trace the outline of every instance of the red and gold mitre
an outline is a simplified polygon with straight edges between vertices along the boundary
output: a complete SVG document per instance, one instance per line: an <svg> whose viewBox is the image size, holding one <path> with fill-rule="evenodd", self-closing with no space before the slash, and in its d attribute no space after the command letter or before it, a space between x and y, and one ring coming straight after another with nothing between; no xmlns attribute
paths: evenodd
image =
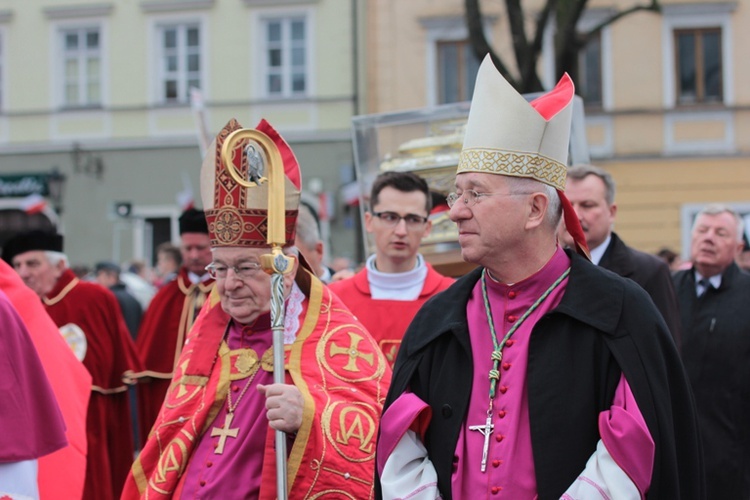
<svg viewBox="0 0 750 500"><path fill-rule="evenodd" d="M201 195L212 247L230 246L243 247L268 247L268 241L269 163L271 159L267 149L269 141L258 141L252 138L243 138L232 143L228 152L232 160L228 165L223 160L222 149L227 138L243 127L233 118L221 130L209 148L201 168ZM278 152L283 164L284 176L284 213L285 245L294 245L296 223L301 187L301 176L298 162L290 147L273 127L266 120L261 120L255 130L267 138Z"/></svg>

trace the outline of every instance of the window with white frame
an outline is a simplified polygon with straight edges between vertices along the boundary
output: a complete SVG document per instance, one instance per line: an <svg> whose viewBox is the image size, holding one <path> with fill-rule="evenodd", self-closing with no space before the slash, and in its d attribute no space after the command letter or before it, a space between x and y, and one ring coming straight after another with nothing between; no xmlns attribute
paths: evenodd
<svg viewBox="0 0 750 500"><path fill-rule="evenodd" d="M601 31L590 36L583 48L579 51L578 76L579 74L577 90L583 99L586 105L595 106L602 106L603 101L602 74L602 40Z"/></svg>
<svg viewBox="0 0 750 500"><path fill-rule="evenodd" d="M307 94L309 86L309 74L308 33L309 29L307 16L303 15L296 16L269 17L262 20L262 29L264 48L263 54L264 80L264 87L266 95L280 98L302 96Z"/></svg>
<svg viewBox="0 0 750 500"><path fill-rule="evenodd" d="M662 49L665 62L664 95L664 103L666 107L712 104L723 104L728 105L734 102L733 76L732 15L738 6L734 3L698 3L665 5L663 11L662 38Z"/></svg>
<svg viewBox="0 0 750 500"><path fill-rule="evenodd" d="M189 102L191 87L201 89L201 73L202 69L201 52L201 31L198 23L161 24L157 29L159 53L158 63L159 100L164 103L185 103Z"/></svg>
<svg viewBox="0 0 750 500"><path fill-rule="evenodd" d="M674 30L675 60L677 64L676 75L676 96L679 104L713 103L720 103L723 99L722 88L722 39L720 26L713 28L690 28Z"/></svg>
<svg viewBox="0 0 750 500"><path fill-rule="evenodd" d="M85 107L100 106L102 102L102 57L100 27L83 27L61 29L60 35L62 50L62 107Z"/></svg>
<svg viewBox="0 0 750 500"><path fill-rule="evenodd" d="M438 103L443 104L465 101L471 99L480 62L476 57L468 40L437 41Z"/></svg>

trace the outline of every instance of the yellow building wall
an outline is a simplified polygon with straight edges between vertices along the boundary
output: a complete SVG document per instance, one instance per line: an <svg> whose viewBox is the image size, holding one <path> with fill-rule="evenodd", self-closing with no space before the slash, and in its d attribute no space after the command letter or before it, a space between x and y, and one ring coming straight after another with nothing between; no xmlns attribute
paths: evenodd
<svg viewBox="0 0 750 500"><path fill-rule="evenodd" d="M676 251L681 252L681 210L685 204L732 203L750 203L750 158L740 158L703 159L699 158L665 159L634 162L601 162L597 164L610 172L616 183L616 202L618 206L615 230L627 244L644 251L655 252L664 247L669 247Z"/></svg>

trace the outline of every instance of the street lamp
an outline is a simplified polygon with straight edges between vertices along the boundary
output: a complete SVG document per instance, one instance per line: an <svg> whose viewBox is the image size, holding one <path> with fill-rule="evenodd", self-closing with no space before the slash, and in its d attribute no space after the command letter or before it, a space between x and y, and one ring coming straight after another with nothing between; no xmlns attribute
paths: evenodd
<svg viewBox="0 0 750 500"><path fill-rule="evenodd" d="M66 180L66 176L60 172L56 165L47 176L47 188L49 197L52 201L53 207L57 215L62 215L62 206L64 187Z"/></svg>

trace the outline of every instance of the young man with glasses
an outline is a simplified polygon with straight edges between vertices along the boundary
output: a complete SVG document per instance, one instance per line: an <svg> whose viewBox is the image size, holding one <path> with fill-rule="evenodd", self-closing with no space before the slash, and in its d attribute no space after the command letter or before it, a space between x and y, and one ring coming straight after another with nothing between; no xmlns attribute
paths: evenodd
<svg viewBox="0 0 750 500"><path fill-rule="evenodd" d="M375 244L375 253L368 258L364 269L351 278L332 283L329 286L359 319L378 342L390 364L394 363L404 333L415 314L426 300L450 286L454 280L437 273L419 252L420 242L430 233L431 225L429 215L431 208L431 196L426 181L411 172L387 172L379 175L375 180L371 191L370 204L371 211L365 213L365 226L368 233L372 234Z"/></svg>

